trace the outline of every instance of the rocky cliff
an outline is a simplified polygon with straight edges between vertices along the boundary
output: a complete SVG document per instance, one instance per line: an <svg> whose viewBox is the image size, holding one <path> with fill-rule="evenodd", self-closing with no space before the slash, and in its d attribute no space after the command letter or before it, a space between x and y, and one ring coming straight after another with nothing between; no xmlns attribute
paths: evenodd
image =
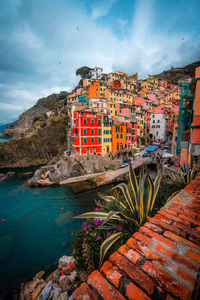
<svg viewBox="0 0 200 300"><path fill-rule="evenodd" d="M17 121L10 125L3 131L2 136L4 138L20 138L29 135L33 128L35 122L38 117L40 117L48 111L53 110L57 110L58 106L63 104L65 99L67 95L67 92L62 92L58 94L53 94L45 98L42 98L38 100L36 104L21 115Z"/></svg>
<svg viewBox="0 0 200 300"><path fill-rule="evenodd" d="M200 61L199 61L192 63L183 67L177 68L173 67L172 66L170 70L167 70L159 74L155 75L158 79L162 80L166 80L171 83L176 84L177 84L179 80L183 80L189 77L194 77L195 75L195 69L200 66Z"/></svg>
<svg viewBox="0 0 200 300"><path fill-rule="evenodd" d="M38 128L30 137L18 139L13 139L8 142L4 142L0 143L0 168L10 168L25 167L36 166L46 164L55 156L57 155L65 149L66 149L66 133L67 117L63 116L56 120L52 120L46 124L45 128Z"/></svg>

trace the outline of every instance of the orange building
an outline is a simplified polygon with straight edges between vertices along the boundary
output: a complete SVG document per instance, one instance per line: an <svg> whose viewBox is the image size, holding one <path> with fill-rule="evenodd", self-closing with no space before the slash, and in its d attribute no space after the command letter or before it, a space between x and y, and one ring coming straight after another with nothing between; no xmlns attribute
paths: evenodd
<svg viewBox="0 0 200 300"><path fill-rule="evenodd" d="M120 150L125 148L126 146L126 123L120 122L119 123L115 121L114 122L112 125L112 151L115 152L116 150Z"/></svg>
<svg viewBox="0 0 200 300"><path fill-rule="evenodd" d="M100 82L96 81L92 83L91 84L89 87L89 99L94 98L100 98Z"/></svg>

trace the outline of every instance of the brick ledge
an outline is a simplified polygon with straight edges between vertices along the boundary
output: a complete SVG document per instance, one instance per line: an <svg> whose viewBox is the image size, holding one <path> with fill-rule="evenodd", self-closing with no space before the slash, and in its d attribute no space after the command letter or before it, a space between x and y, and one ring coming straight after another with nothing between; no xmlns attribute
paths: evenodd
<svg viewBox="0 0 200 300"><path fill-rule="evenodd" d="M200 204L200 176L194 180L170 201L152 218L147 222L122 246L110 256L109 260L104 263L99 272L97 269L89 275L87 283L83 283L74 292L70 299L78 300L117 299L144 300L143 299L164 299L168 300L179 299L197 299L196 283L199 270L200 260L200 218L199 214Z"/></svg>

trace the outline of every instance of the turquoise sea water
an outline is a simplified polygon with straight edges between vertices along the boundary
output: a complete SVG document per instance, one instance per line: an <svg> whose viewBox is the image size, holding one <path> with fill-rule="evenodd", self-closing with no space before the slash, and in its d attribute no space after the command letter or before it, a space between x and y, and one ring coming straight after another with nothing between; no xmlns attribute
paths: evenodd
<svg viewBox="0 0 200 300"><path fill-rule="evenodd" d="M26 178L14 178L6 181L0 182L0 296L4 293L7 287L16 279L33 274L51 265L63 255L70 255L72 243L72 238L70 232L78 230L82 222L71 217L94 208L94 200L96 195L96 191L90 191L76 195L72 194L69 190L63 187L29 188L24 182Z"/></svg>

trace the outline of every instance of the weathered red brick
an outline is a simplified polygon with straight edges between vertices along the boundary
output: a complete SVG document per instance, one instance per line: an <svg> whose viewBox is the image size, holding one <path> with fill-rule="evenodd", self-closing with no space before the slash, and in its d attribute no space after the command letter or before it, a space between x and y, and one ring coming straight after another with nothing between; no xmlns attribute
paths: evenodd
<svg viewBox="0 0 200 300"><path fill-rule="evenodd" d="M161 227L162 228L166 230L172 231L172 232L176 233L176 234L181 236L184 237L186 236L186 233L182 230L178 228L177 227L170 224L168 224L164 222L162 222L155 218L151 218L150 221L152 223L156 225ZM177 224L184 225L180 223L179 223Z"/></svg>
<svg viewBox="0 0 200 300"><path fill-rule="evenodd" d="M199 253L200 251L200 247L190 241L180 237L180 236L177 235L171 232L167 231L164 234L164 236L168 237L166 238L170 238L170 239L179 243L181 242L190 247L191 248L192 248L198 251Z"/></svg>
<svg viewBox="0 0 200 300"><path fill-rule="evenodd" d="M191 291L187 288L181 285L178 281L165 271L159 268L155 265L154 264L149 262L150 261L146 261L144 265L143 264L142 269L151 275L154 279L162 284L165 289L171 292L175 295L185 300L187 296L189 300L190 299L189 296L191 295Z"/></svg>
<svg viewBox="0 0 200 300"><path fill-rule="evenodd" d="M176 222L174 222L172 226L173 226L182 230L186 232L184 233L187 233L193 235L195 237L200 238L200 232L198 230L191 228L189 228L183 224Z"/></svg>
<svg viewBox="0 0 200 300"><path fill-rule="evenodd" d="M174 254L175 253L163 247L162 245L158 244L155 246L155 250L156 250L164 254L170 258L172 258Z"/></svg>
<svg viewBox="0 0 200 300"><path fill-rule="evenodd" d="M117 267L112 264L108 261L106 261L102 266L100 270L102 272L103 272L108 280L113 283L114 286L118 289L120 285L121 281L123 275L122 274Z"/></svg>
<svg viewBox="0 0 200 300"><path fill-rule="evenodd" d="M187 254L187 257L191 258L191 259L199 264L200 264L200 255L194 252L195 251L188 250L186 256Z"/></svg>
<svg viewBox="0 0 200 300"><path fill-rule="evenodd" d="M195 219L192 218L184 215L183 214L179 214L179 218L180 218L191 223L195 225L200 226L200 222Z"/></svg>
<svg viewBox="0 0 200 300"><path fill-rule="evenodd" d="M162 257L158 255L150 249L149 248L145 246L141 246L141 250L140 250L143 255L149 260L156 261L162 264L168 264L168 262Z"/></svg>
<svg viewBox="0 0 200 300"><path fill-rule="evenodd" d="M133 238L131 237L126 243L126 245L130 248L134 250L136 250L140 249L141 243Z"/></svg>
<svg viewBox="0 0 200 300"><path fill-rule="evenodd" d="M105 300L114 300L118 299L121 300L125 300L124 296L121 295L107 280L103 277L99 271L95 270L89 275L87 283L93 287Z"/></svg>
<svg viewBox="0 0 200 300"><path fill-rule="evenodd" d="M83 300L85 299L96 300L98 299L97 296L90 288L86 283L82 283L79 288L76 289L73 294L74 300Z"/></svg>
<svg viewBox="0 0 200 300"><path fill-rule="evenodd" d="M132 282L130 283L129 284L126 289L126 296L129 298L127 299L134 300L148 300L152 299L150 298L140 289L134 284Z"/></svg>
<svg viewBox="0 0 200 300"><path fill-rule="evenodd" d="M142 226L144 226L153 231L157 233L162 233L163 230L157 226L149 222L147 222Z"/></svg>
<svg viewBox="0 0 200 300"><path fill-rule="evenodd" d="M172 220L170 220L162 215L161 214L157 214L153 217L159 220L160 221L164 222L168 224L171 224L172 222Z"/></svg>
<svg viewBox="0 0 200 300"><path fill-rule="evenodd" d="M169 219L173 220L174 221L182 223L188 226L190 226L190 222L187 221L182 219L182 218L177 217L168 213L164 211L160 211L158 212L161 216L162 215L168 218Z"/></svg>
<svg viewBox="0 0 200 300"><path fill-rule="evenodd" d="M156 245L155 249L160 252L166 255L171 259L172 259L176 262L178 263L186 266L192 270L196 271L197 273L198 271L198 267L182 256L173 252L174 251L171 251L165 248L161 245L157 244L159 245Z"/></svg>
<svg viewBox="0 0 200 300"><path fill-rule="evenodd" d="M193 277L187 272L181 268L178 268L177 271L177 275L181 277L185 280L189 282L194 286L195 284L195 278Z"/></svg>
<svg viewBox="0 0 200 300"><path fill-rule="evenodd" d="M134 263L136 263L141 259L141 255L132 249L131 249L125 245L121 246L118 250L118 252L124 255L125 256Z"/></svg>
<svg viewBox="0 0 200 300"><path fill-rule="evenodd" d="M141 227L139 231L144 233L150 236L151 237L156 239L161 242L166 244L168 246L172 248L174 248L177 246L169 240L164 237L163 236L156 233L152 231L147 228L143 227Z"/></svg>
<svg viewBox="0 0 200 300"><path fill-rule="evenodd" d="M150 245L152 241L151 238L148 237L138 232L137 232L135 233L134 233L132 237L142 242L146 245L149 246Z"/></svg>
<svg viewBox="0 0 200 300"><path fill-rule="evenodd" d="M119 268L119 269L124 271L130 279L138 285L150 295L153 294L155 287L156 286L152 279L149 277L140 269L133 264L127 259L118 253L116 252L110 256L109 261L110 261Z"/></svg>

